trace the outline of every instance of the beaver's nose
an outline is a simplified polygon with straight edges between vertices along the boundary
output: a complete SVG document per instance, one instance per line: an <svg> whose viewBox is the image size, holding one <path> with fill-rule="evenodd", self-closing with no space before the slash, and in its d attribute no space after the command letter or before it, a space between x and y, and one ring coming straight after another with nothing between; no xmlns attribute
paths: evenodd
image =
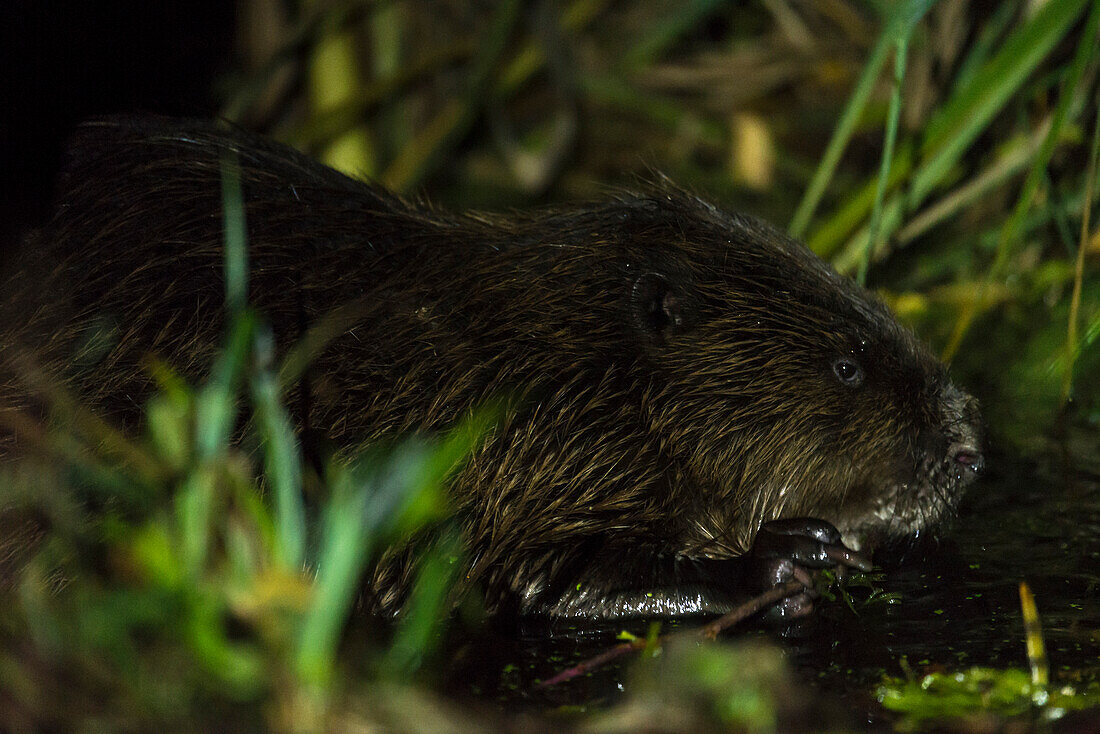
<svg viewBox="0 0 1100 734"><path fill-rule="evenodd" d="M952 447L951 455L960 473L960 478L967 477L972 478L981 472L984 467L984 458L979 449L971 445L964 444L960 444Z"/></svg>

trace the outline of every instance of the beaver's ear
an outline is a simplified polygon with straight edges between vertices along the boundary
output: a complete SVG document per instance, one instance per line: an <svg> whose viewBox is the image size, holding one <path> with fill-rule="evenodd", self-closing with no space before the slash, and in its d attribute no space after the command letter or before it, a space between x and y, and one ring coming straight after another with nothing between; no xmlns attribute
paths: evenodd
<svg viewBox="0 0 1100 734"><path fill-rule="evenodd" d="M644 333L656 336L662 336L680 331L687 327L689 319L688 308L683 295L666 277L656 273L648 272L638 277L634 282L631 294L631 309L635 327Z"/></svg>

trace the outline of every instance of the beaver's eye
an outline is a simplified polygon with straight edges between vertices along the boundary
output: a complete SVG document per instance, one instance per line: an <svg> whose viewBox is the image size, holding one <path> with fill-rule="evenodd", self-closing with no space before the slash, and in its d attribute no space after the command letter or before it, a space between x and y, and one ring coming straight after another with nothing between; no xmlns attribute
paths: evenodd
<svg viewBox="0 0 1100 734"><path fill-rule="evenodd" d="M843 357L833 362L833 370L839 380L844 384L851 387L858 387L862 384L864 377L862 368L851 358Z"/></svg>

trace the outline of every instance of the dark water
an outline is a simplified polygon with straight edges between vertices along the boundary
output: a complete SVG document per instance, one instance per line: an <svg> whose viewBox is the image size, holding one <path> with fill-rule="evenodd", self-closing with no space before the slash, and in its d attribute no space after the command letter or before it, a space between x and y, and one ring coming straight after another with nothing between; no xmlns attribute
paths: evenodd
<svg viewBox="0 0 1100 734"><path fill-rule="evenodd" d="M1041 617L1053 682L1076 682L1100 680L1100 437L1078 438L1068 452L1036 463L993 454L990 469L964 500L958 519L933 548L905 549L888 561L882 589L900 595L900 603L857 606L858 614L841 601L822 602L814 626L796 638L758 627L732 634L773 638L784 648L800 677L862 718L875 719L879 708L872 695L883 674L904 675L904 665L917 672L962 669L973 665L1028 668L1017 584L1026 580L1035 595ZM504 707L543 710L560 706L600 707L615 702L624 692L628 662L610 666L552 689L536 689L535 683L613 646L619 629L645 634L646 621L626 625L513 630L468 640L452 653L445 685L453 695L491 700Z"/></svg>

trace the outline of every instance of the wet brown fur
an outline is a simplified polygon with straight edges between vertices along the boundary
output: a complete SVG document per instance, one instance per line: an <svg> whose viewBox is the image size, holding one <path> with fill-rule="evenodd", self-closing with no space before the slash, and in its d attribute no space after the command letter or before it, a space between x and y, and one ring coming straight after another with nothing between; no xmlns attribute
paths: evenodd
<svg viewBox="0 0 1100 734"><path fill-rule="evenodd" d="M342 303L364 302L362 317L317 358L306 393L292 397L301 421L343 447L405 432L443 430L487 399L511 393L519 405L473 457L453 486L454 503L469 541L469 576L488 590L491 606L516 598L524 610L545 607L574 580L600 584L604 567L637 552L718 559L744 553L762 521L810 515L834 523L852 544L923 532L953 510L965 481L951 460L953 447L977 444L974 402L951 386L941 365L875 298L829 269L801 245L755 219L724 213L670 186L574 208L505 215L443 213L344 177L275 143L211 124L138 119L94 122L81 129L62 185L59 214L37 237L7 286L5 324L19 324L0 336L0 345L22 345L105 415L134 424L153 386L139 363L151 352L194 378L202 376L224 334L219 158L231 150L240 161L248 232L251 301L273 325L280 351L296 343L307 326ZM380 608L394 609L404 591L405 566L382 565L372 585ZM113 346L88 365L71 358L75 349L106 324ZM11 371L0 372L0 405L26 405L25 391ZM866 374L859 388L840 383L832 366L840 356L856 360Z"/></svg>

